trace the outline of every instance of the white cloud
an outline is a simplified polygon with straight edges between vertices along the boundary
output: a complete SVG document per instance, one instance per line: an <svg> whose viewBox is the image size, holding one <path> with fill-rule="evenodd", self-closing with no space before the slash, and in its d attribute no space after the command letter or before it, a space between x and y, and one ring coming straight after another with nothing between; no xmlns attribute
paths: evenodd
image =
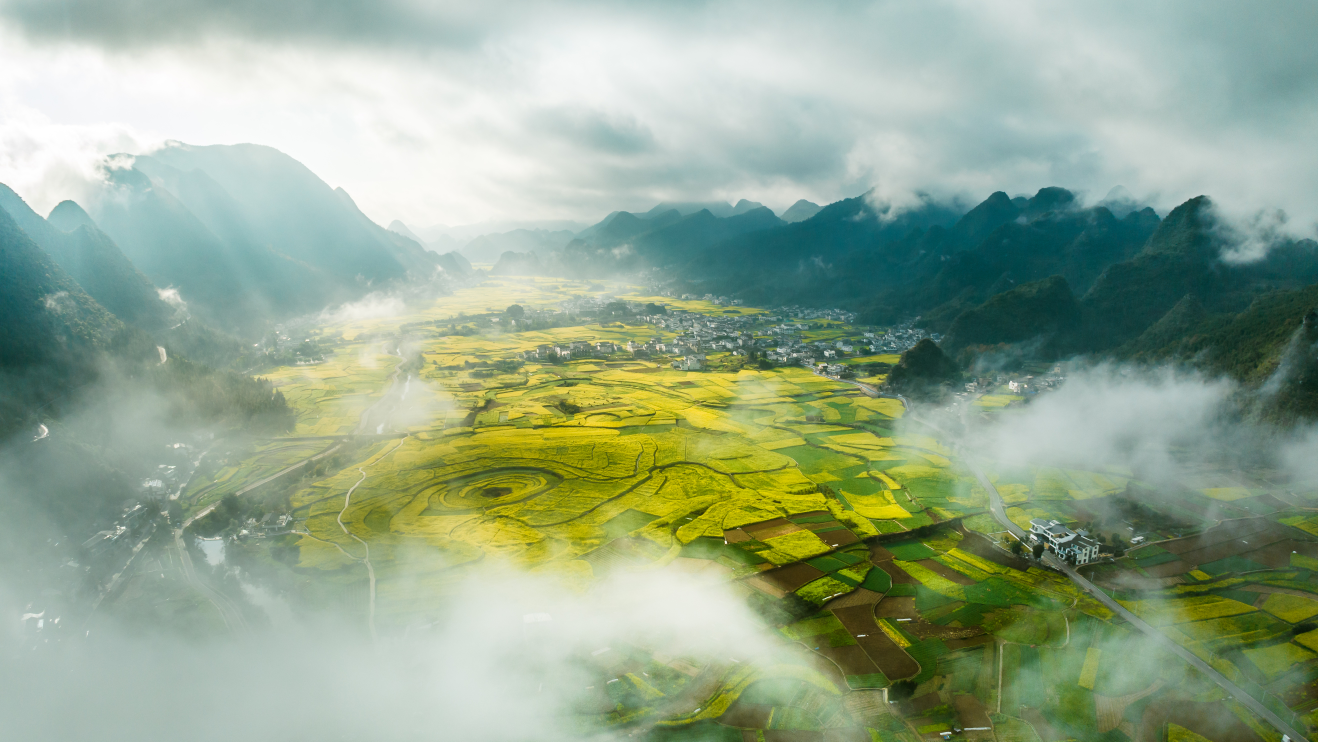
<svg viewBox="0 0 1318 742"><path fill-rule="evenodd" d="M897 204L916 191L981 198L997 188L1014 194L1056 184L1101 195L1118 182L1168 208L1200 193L1241 214L1280 208L1292 215L1290 230L1309 235L1318 217L1310 195L1318 185L1318 151L1308 133L1318 119L1318 61L1307 35L1318 11L1304 4L1258 8L1209 3L1061 7L1046 3L768 5L730 2L622 8L581 5L483 7L478 11L401 3L339 5L301 25L292 10L249 5L239 9L201 1L163 6L145 26L125 21L135 4L73 2L70 24L37 3L10 0L0 88L56 125L85 127L98 134L157 132L196 144L254 141L278 147L356 195L365 211L380 222L457 223L495 217L596 219L614 208L645 209L659 201L751 198L782 208L803 196L820 203L878 188L883 201Z"/></svg>

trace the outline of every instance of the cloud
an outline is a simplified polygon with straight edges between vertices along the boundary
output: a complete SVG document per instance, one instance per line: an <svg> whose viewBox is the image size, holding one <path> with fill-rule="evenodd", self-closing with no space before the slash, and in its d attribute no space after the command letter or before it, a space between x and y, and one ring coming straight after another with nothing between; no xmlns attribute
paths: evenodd
<svg viewBox="0 0 1318 742"><path fill-rule="evenodd" d="M1290 219L1283 210L1260 210L1251 215L1235 219L1218 214L1217 236L1225 242L1221 255L1223 261L1232 264L1242 264L1256 262L1263 259L1272 249L1298 236L1288 225Z"/></svg>
<svg viewBox="0 0 1318 742"><path fill-rule="evenodd" d="M177 288L169 287L170 288L157 289L158 297L167 304L176 309L186 309L186 303L181 296Z"/></svg>
<svg viewBox="0 0 1318 742"><path fill-rule="evenodd" d="M1168 368L1150 370L1105 364L1073 373L1059 390L1040 395L1021 412L999 416L988 427L972 429L971 439L985 441L984 452L1003 462L1073 466L1100 469L1110 465L1129 467L1145 477L1164 478L1180 471L1179 454L1189 451L1202 453L1228 437L1228 431L1235 427L1230 403L1235 387L1231 382Z"/></svg>
<svg viewBox="0 0 1318 742"><path fill-rule="evenodd" d="M994 190L1028 193L1050 184L1101 194L1119 182L1164 209L1204 192L1242 214L1283 208L1297 233L1308 234L1318 219L1310 194L1318 187L1318 150L1308 134L1318 110L1318 53L1308 39L1318 7L1297 3L1252 7L1184 2L1059 7L1046 3L824 3L806 7L783 3L553 4L281 3L140 0L0 0L0 78L22 76L8 86L19 101L64 125L75 120L166 134L195 144L253 141L277 146L352 193L378 222L455 223L498 217L598 219L612 209L646 210L656 202L752 199L783 208L801 197L824 203L879 187L880 200L895 204L917 192L981 199Z"/></svg>
<svg viewBox="0 0 1318 742"><path fill-rule="evenodd" d="M374 292L357 301L345 303L337 307L323 311L318 320L326 324L339 324L362 320L394 317L403 314L406 310L405 302L399 296L380 292Z"/></svg>
<svg viewBox="0 0 1318 742"><path fill-rule="evenodd" d="M157 140L138 131L133 126L117 123L75 124L60 123L8 96L0 88L0 181L17 191L39 213L46 213L62 200L69 199L86 203L104 177L102 170L106 156L117 152L146 150L153 147ZM0 63L5 55L0 51Z"/></svg>
<svg viewBox="0 0 1318 742"><path fill-rule="evenodd" d="M663 656L727 663L755 661L775 651L764 639L762 625L727 588L657 572L638 573L582 593L554 580L485 567L451 586L443 603L455 608L407 626L405 635L372 643L361 629L339 617L320 616L288 630L202 643L184 642L167 634L142 637L108 621L99 621L87 637L66 638L81 651L26 651L15 657L0 682L0 711L15 738L83 739L112 728L146 742L175 739L214 740L352 739L411 740L435 735L454 740L546 741L613 738L577 727L574 716L607 700L602 688L615 676L601 666L626 659L637 646Z"/></svg>

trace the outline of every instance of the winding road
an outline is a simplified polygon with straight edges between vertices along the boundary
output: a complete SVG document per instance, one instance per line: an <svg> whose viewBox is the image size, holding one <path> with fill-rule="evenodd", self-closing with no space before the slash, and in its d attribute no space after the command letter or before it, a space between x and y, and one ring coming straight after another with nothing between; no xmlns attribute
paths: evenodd
<svg viewBox="0 0 1318 742"><path fill-rule="evenodd" d="M1307 742L1307 738L1287 723L1277 714L1247 693L1206 662L1141 619L1079 574L1068 564L1050 552L1044 552L1044 562L1064 574L1085 592L1158 645L1176 655L1217 684L1233 698L1295 742ZM1006 529L1019 539L1025 539L1025 531L1007 517L1004 503L998 491L977 462L972 459L961 446L952 445L960 454L960 459L974 475L988 494L991 513ZM946 433L936 426L926 423L941 433Z"/></svg>
<svg viewBox="0 0 1318 742"><path fill-rule="evenodd" d="M376 638L375 617L376 589L376 578L370 558L369 544L364 540L351 532L347 527L342 518L349 508L352 495L368 476L365 470L369 465L357 468L362 477L346 492L344 506L336 518L337 523L346 535L360 543L365 549L364 556L357 560L364 563L368 573L369 583L369 601L368 624L372 639ZM388 453L393 453L407 441L407 435ZM390 454L384 454L377 462Z"/></svg>
<svg viewBox="0 0 1318 742"><path fill-rule="evenodd" d="M1084 591L1157 644L1176 655L1217 684L1235 700L1266 721L1294 742L1307 742L1307 738L1286 722L1278 715L1227 678L1205 661L1175 642L1141 619L1105 593L1052 553L1045 553L1044 559L1047 564L1064 574ZM832 379L853 385L872 398L882 396L900 399L911 418L938 431L960 455L960 459L974 475L989 496L990 511L996 520L1020 540L1025 538L1025 531L1008 518L999 492L979 465L969 456L964 448L950 442L951 436L936 425L920 419L913 414L909 401L899 395L887 395L868 385L821 374Z"/></svg>

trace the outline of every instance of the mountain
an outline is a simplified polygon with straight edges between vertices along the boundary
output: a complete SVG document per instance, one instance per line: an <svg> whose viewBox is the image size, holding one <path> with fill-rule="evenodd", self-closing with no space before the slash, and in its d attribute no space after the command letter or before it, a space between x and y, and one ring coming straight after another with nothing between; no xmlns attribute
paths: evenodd
<svg viewBox="0 0 1318 742"><path fill-rule="evenodd" d="M740 235L771 230L784 224L768 208L759 206L742 213L727 217L718 217L705 209L683 216L673 209L644 220L627 212L616 212L599 224L582 232L541 267L558 275L605 277L658 269L668 271L685 265L705 251Z"/></svg>
<svg viewBox="0 0 1318 742"><path fill-rule="evenodd" d="M502 254L491 270L491 275L502 276L527 276L540 275L542 270L541 262L535 252L521 253L508 251Z"/></svg>
<svg viewBox="0 0 1318 742"><path fill-rule="evenodd" d="M462 254L456 251L451 251L439 255L437 259L439 265L447 273L451 275L461 277L470 275L473 271L473 266Z"/></svg>
<svg viewBox="0 0 1318 742"><path fill-rule="evenodd" d="M722 218L733 216L739 213L734 206L726 202L716 201L712 202L662 202L647 212L637 215L641 219L650 219L669 211L676 211L679 216L687 216L703 210L708 211L715 216Z"/></svg>
<svg viewBox="0 0 1318 742"><path fill-rule="evenodd" d="M793 223L806 220L812 217L820 211L824 207L804 199L801 199L796 202L783 213L780 218L787 223Z"/></svg>
<svg viewBox="0 0 1318 742"><path fill-rule="evenodd" d="M1078 293L1086 292L1106 268L1136 255L1160 222L1150 208L1131 213L1120 221L1106 208L1046 210L1019 209L1002 194L996 194L967 215L944 237L937 273L926 281L917 282L909 293L897 293L897 300L916 309L930 307L925 325L934 330L943 330L955 315L952 308L981 300L1019 284L1059 274Z"/></svg>
<svg viewBox="0 0 1318 742"><path fill-rule="evenodd" d="M887 205L872 202L872 193L830 204L808 220L750 232L730 238L697 254L680 273L695 290L738 296L750 303L814 303L826 299L834 305L873 296L887 284L899 282L906 265L918 257L919 245L901 240L921 235L934 226L950 227L963 212L956 207L925 197L913 208L897 212Z"/></svg>
<svg viewBox="0 0 1318 742"><path fill-rule="evenodd" d="M899 361L890 371L885 383L886 387L896 393L917 398L925 398L938 396L944 386L955 380L960 375L956 363L946 356L940 347L930 339L925 338L901 355Z"/></svg>
<svg viewBox="0 0 1318 742"><path fill-rule="evenodd" d="M403 278L409 271L427 275L434 265L432 256L412 240L401 242L363 215L343 188L333 189L302 164L273 148L248 144L195 147L178 143L137 159L134 166L166 186L218 234L230 225L215 220L231 216L226 213L211 215L216 208L236 211L257 243L277 249L280 254L318 267L332 275L352 279L358 276L369 282ZM203 190L187 175L201 173L207 182ZM216 185L226 198L217 202Z"/></svg>
<svg viewBox="0 0 1318 742"><path fill-rule="evenodd" d="M1190 295L1210 314L1238 314L1266 292L1297 289L1318 281L1318 245L1311 240L1287 241L1273 247L1262 260L1240 265L1222 260L1222 253L1238 238L1218 218L1208 197L1198 196L1178 206L1165 218L1140 252L1130 259L1108 266L1080 300L1087 316L1087 346L1097 349L1110 349L1136 339Z"/></svg>
<svg viewBox="0 0 1318 742"><path fill-rule="evenodd" d="M250 145L195 147L174 143L145 157L113 158L106 189L90 202L91 214L136 266L157 284L176 288L190 307L211 325L242 333L256 332L269 320L318 310L329 304L349 300L392 283L429 281L437 274L437 256L405 236L381 228L369 220L342 189L332 189L301 164L272 148Z"/></svg>
<svg viewBox="0 0 1318 742"><path fill-rule="evenodd" d="M55 207L48 221L36 213L15 192L0 184L0 206L31 239L38 245L93 299L120 319L146 330L164 329L178 312L163 300L155 286L139 271L114 243L75 202L65 201Z"/></svg>
<svg viewBox="0 0 1318 742"><path fill-rule="evenodd" d="M765 208L763 204L759 202L751 201L747 199L740 199L733 207L733 215L740 215L761 208Z"/></svg>
<svg viewBox="0 0 1318 742"><path fill-rule="evenodd" d="M953 322L941 345L953 353L968 346L1010 344L1034 341L1046 348L1040 351L1043 355L1057 355L1058 349L1046 347L1066 338L1080 324L1081 310L1065 279L1059 275L1024 284L994 295L980 305L962 312Z"/></svg>
<svg viewBox="0 0 1318 742"><path fill-rule="evenodd" d="M388 230L402 235L410 239L423 246L427 245L427 241L417 235L402 222L399 220L394 220L387 227Z"/></svg>
<svg viewBox="0 0 1318 742"><path fill-rule="evenodd" d="M95 376L96 352L107 347L124 325L91 298L47 253L22 230L6 209L0 209L0 380L0 435L9 433L24 420L29 411Z"/></svg>
<svg viewBox="0 0 1318 742"><path fill-rule="evenodd" d="M566 230L554 231L539 229L518 229L507 232L482 235L471 240L460 251L465 258L479 262L493 262L505 252L534 252L547 253L561 249L575 237L574 233Z"/></svg>

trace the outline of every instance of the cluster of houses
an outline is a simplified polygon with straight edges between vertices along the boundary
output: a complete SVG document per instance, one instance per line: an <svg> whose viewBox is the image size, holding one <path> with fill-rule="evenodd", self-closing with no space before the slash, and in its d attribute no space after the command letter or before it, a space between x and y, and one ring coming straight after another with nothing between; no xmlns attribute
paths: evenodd
<svg viewBox="0 0 1318 742"><path fill-rule="evenodd" d="M592 357L597 354L606 355L616 352L620 349L618 345L609 341L602 341L593 343L586 341L575 341L556 345L542 344L531 350L525 351L522 355L525 360L546 360L552 358L563 360L569 360L573 358Z"/></svg>
<svg viewBox="0 0 1318 742"><path fill-rule="evenodd" d="M1029 397L1044 391L1052 390L1062 385L1066 379L1064 367L1059 364L1054 366L1046 374L1017 376L1004 374L979 377L964 383L965 392L957 397L987 393L1004 386L1010 393Z"/></svg>
<svg viewBox="0 0 1318 742"><path fill-rule="evenodd" d="M1061 524L1058 520L1048 520L1037 518L1030 520L1029 538L1036 544L1040 544L1068 562L1077 566L1086 564L1098 558L1099 544L1082 532L1075 532Z"/></svg>

